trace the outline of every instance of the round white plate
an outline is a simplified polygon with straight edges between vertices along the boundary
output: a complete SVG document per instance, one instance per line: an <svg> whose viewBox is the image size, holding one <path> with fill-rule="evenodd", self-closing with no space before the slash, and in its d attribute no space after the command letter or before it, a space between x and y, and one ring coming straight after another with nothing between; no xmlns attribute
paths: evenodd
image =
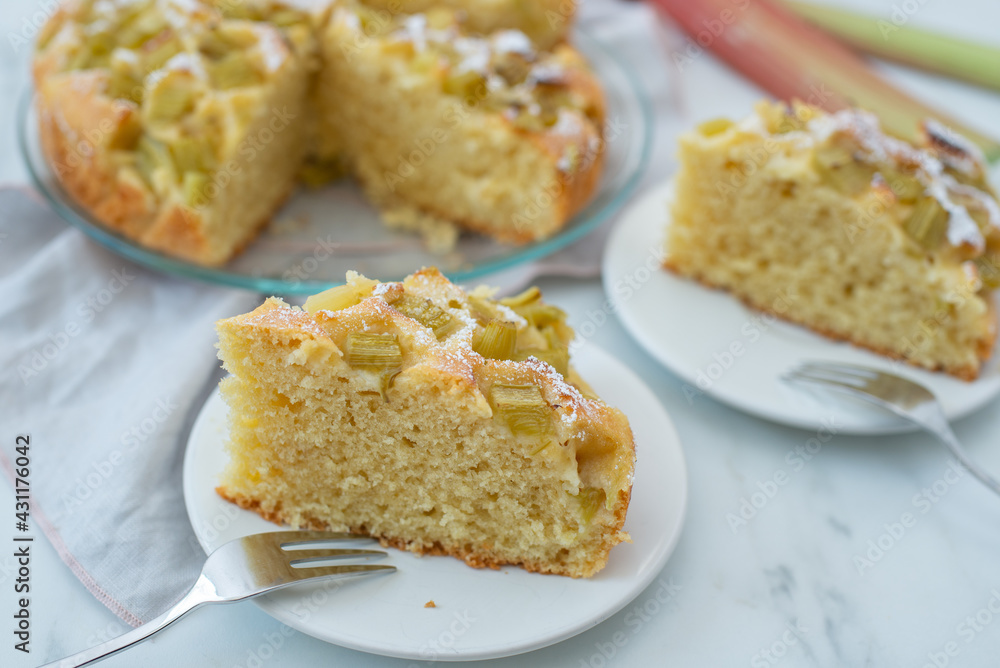
<svg viewBox="0 0 1000 668"><path fill-rule="evenodd" d="M389 548L389 557L380 562L396 565L398 573L344 581L334 592L321 586L301 586L254 599L262 609L288 626L337 645L388 656L441 661L485 659L513 655L550 645L589 629L620 610L647 587L662 570L680 535L687 500L687 476L683 453L672 422L656 397L630 369L589 343L574 354L574 365L608 403L626 410L636 438L638 460L625 528L635 542L616 545L604 570L589 580L529 573L519 568L505 567L497 571L474 569L451 557L422 557ZM216 390L206 402L192 430L184 462L184 493L189 516L201 546L208 552L233 539L253 533L282 529L221 499L214 490L228 457L224 448L227 430L226 407ZM428 600L435 600L436 608L423 607Z"/></svg>
<svg viewBox="0 0 1000 668"><path fill-rule="evenodd" d="M968 383L941 373L927 372L844 343L837 342L751 309L724 291L710 289L660 268L672 187L671 182L649 191L630 205L611 234L603 260L602 272L605 289L625 328L654 357L685 382L684 392L692 403L705 394L743 411L774 421L810 430L835 429L837 433L871 434L913 431L914 426L874 407L819 391L811 392L780 380L781 375L802 362L817 360L861 364L907 377L927 387L939 398L950 421L960 418L984 406L1000 392L1000 355L993 355L976 382Z"/></svg>

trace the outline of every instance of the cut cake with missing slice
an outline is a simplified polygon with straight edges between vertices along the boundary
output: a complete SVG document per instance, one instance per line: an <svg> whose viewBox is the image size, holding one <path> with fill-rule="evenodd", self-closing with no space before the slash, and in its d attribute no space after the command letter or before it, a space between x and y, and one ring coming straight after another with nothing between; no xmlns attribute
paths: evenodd
<svg viewBox="0 0 1000 668"><path fill-rule="evenodd" d="M604 163L605 96L582 54L564 41L576 5L572 0L321 0L307 10L279 0L66 0L40 31L33 66L40 145L60 185L75 202L103 224L143 246L205 266L225 264L253 240L300 181L313 185L347 174L354 175L388 224L422 231L433 249L444 250L453 245L461 228L517 244L548 238L562 229L596 192Z"/></svg>
<svg viewBox="0 0 1000 668"><path fill-rule="evenodd" d="M272 297L253 312L218 322L220 357L232 375L221 383L230 411L229 463L218 490L222 496L273 521L297 527L352 531L378 537L383 543L423 554L449 554L479 568L515 564L536 572L589 577L605 566L611 547L629 538L622 529L630 497L635 455L633 438L625 415L597 399L568 363L569 329L560 310L541 301L537 289L497 302L484 287L466 294L432 268L397 283L381 283L350 273L346 285L309 298L303 311Z"/></svg>
<svg viewBox="0 0 1000 668"><path fill-rule="evenodd" d="M817 331L919 366L973 380L991 353L996 336L996 317L992 291L1000 285L1000 211L977 150L952 132L930 121L924 125L925 145L917 147L883 134L874 115L854 109L830 114L801 104L791 108L761 103L756 114L739 123L722 120L709 121L680 138L680 168L667 236L665 265L674 272L729 291L751 305Z"/></svg>

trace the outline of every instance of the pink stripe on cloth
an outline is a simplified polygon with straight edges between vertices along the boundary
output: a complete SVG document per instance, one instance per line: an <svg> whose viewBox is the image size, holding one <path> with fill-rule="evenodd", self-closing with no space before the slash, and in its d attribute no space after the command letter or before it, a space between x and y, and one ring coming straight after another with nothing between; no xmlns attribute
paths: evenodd
<svg viewBox="0 0 1000 668"><path fill-rule="evenodd" d="M62 560L87 589L98 600L117 616L132 627L136 627L142 624L141 620L101 588L94 579L79 563L66 547L59 533L36 504L33 497L29 491L28 498L31 516L55 549ZM15 488L14 480L15 476L13 466L4 451L0 450L0 463L5 471L12 488Z"/></svg>

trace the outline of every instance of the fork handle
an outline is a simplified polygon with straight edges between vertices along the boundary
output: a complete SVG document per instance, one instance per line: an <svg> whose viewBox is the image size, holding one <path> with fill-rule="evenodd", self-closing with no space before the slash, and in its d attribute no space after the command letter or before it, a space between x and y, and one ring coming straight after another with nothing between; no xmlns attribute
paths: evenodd
<svg viewBox="0 0 1000 668"><path fill-rule="evenodd" d="M201 576L192 589L176 604L166 612L144 624L120 636L111 639L101 644L56 661L45 664L38 668L75 668L95 663L142 641L176 621L189 612L202 604L218 600L205 591L207 586L214 595L214 589L205 577Z"/></svg>
<svg viewBox="0 0 1000 668"><path fill-rule="evenodd" d="M1000 496L1000 482L969 457L950 427L946 423L942 425L935 425L933 431L940 441L945 444L956 458L971 474Z"/></svg>

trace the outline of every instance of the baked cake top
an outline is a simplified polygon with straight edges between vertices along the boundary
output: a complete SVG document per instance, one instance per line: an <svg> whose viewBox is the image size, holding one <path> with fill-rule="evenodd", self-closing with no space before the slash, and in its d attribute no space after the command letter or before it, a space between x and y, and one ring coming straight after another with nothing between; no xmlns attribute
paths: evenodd
<svg viewBox="0 0 1000 668"><path fill-rule="evenodd" d="M375 9L358 0L343 0L332 3L326 29L351 36L340 48L349 50L377 39L382 46L382 52L406 59L413 76L431 77L440 81L442 92L460 99L467 108L496 112L520 130L539 136L559 158L557 165L562 172L569 174L584 172L601 155L600 130L605 118L605 99L599 83L580 53L567 44L554 44L551 49L538 49L523 31L510 28L483 34L468 31L465 11L445 6L436 6L416 14L396 13ZM450 116L445 123L456 122Z"/></svg>
<svg viewBox="0 0 1000 668"><path fill-rule="evenodd" d="M398 50L416 61L417 71L441 70L444 74L443 92L460 97L475 105L482 103L486 108L498 110L519 127L536 131L571 122L564 114L569 110L575 110L595 120L603 118L602 97L592 76L583 73L587 66L576 50L558 45L550 51L539 51L523 31L512 29L502 30L486 35L470 34L464 30L461 13L453 9L437 7L420 14L387 14L380 18L365 19L366 14L373 11L353 2L334 6L333 21L343 21L355 30L372 37L380 37L395 45Z"/></svg>
<svg viewBox="0 0 1000 668"><path fill-rule="evenodd" d="M714 142L720 147L746 140L764 140L768 156L779 171L800 178L820 179L852 199L874 195L876 205L892 213L901 227L923 251L947 263L962 263L984 289L1000 288L1000 211L994 190L987 181L985 163L977 147L939 123L929 120L922 127L923 144L918 147L884 133L874 114L853 108L828 114L812 106L762 103L757 105L756 114L737 123L722 119L704 122L688 140Z"/></svg>
<svg viewBox="0 0 1000 668"><path fill-rule="evenodd" d="M632 444L631 432L624 414L602 402L569 364L568 346L573 336L563 311L541 300L541 293L534 287L514 297L497 300L485 286L467 293L454 285L435 269L422 269L401 282L383 283L349 272L346 284L308 298L303 310L272 297L251 313L223 321L222 326L268 333L284 341L300 341L287 363L315 365L318 374L335 364L342 373L344 364L369 378L370 392L391 403L393 383L414 380L463 399L472 416L503 420L514 438L532 443L534 455L577 461L579 478L566 483L604 488L609 499L630 488L635 447L623 448L621 444Z"/></svg>

